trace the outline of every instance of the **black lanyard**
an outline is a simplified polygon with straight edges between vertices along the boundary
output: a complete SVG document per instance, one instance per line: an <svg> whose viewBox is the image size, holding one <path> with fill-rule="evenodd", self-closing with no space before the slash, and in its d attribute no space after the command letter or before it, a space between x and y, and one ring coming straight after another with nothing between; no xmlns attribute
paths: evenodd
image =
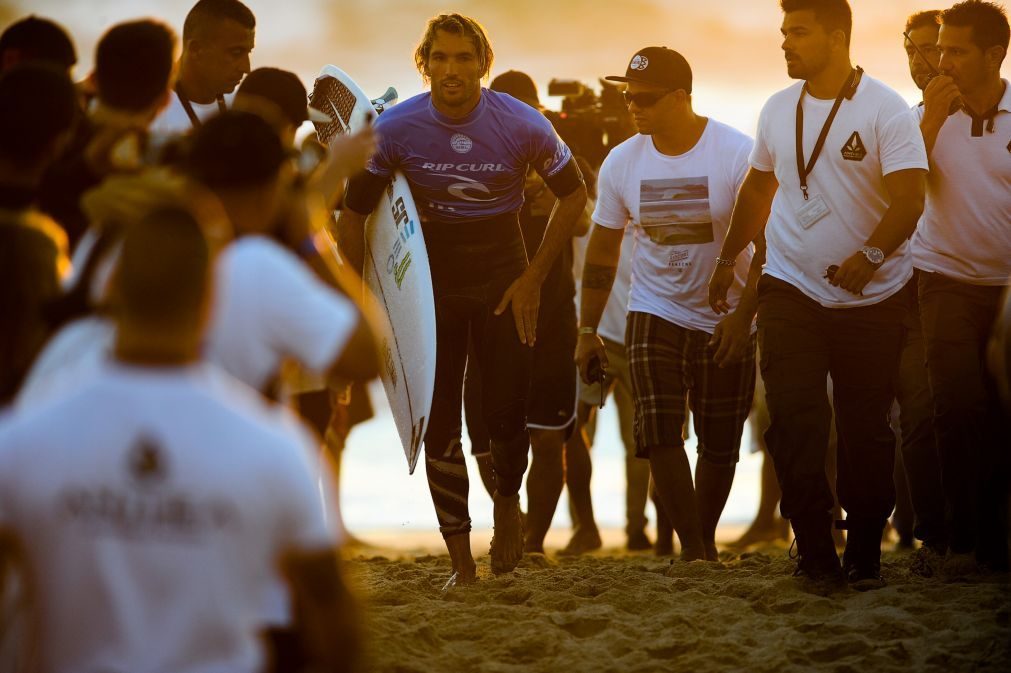
<svg viewBox="0 0 1011 673"><path fill-rule="evenodd" d="M819 157L830 129L844 98L851 98L855 92L854 81L863 70L859 66L852 71L836 97L833 106L816 142L810 161L805 164L803 152L803 101L806 90L806 82L802 89L797 103L796 120L796 151L797 165L801 188L805 202L809 199L807 180Z"/></svg>
<svg viewBox="0 0 1011 673"><path fill-rule="evenodd" d="M177 83L175 87L175 91L182 105L194 128L201 126L201 121L193 109L190 100L182 93L181 84ZM225 112L227 109L224 99L221 95L216 98L220 112Z"/></svg>

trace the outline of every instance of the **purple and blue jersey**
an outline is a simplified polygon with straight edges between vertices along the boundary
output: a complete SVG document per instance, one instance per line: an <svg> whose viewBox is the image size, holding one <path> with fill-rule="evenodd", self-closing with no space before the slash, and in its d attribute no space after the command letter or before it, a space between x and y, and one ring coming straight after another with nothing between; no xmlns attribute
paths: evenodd
<svg viewBox="0 0 1011 673"><path fill-rule="evenodd" d="M457 221L491 218L519 211L523 203L524 181L528 166L532 166L546 181L560 172L573 159L570 150L558 136L550 123L540 112L506 94L483 89L478 105L463 119L451 119L435 110L429 92L415 96L386 110L374 123L379 139L377 151L367 166L369 173L388 179L396 169L402 171L408 180L422 220Z"/></svg>

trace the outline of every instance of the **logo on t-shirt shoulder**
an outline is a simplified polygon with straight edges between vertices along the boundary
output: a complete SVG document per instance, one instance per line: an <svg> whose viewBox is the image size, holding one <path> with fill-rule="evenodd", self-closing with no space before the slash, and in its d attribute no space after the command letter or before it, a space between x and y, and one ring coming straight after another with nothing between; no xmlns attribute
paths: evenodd
<svg viewBox="0 0 1011 673"><path fill-rule="evenodd" d="M471 138L461 133L455 133L450 139L450 144L453 151L460 154L465 154L470 152L473 146L473 142Z"/></svg>
<svg viewBox="0 0 1011 673"><path fill-rule="evenodd" d="M144 485L159 482L167 476L167 466L162 451L158 445L147 437L141 437L130 451L128 460L130 473L137 482Z"/></svg>
<svg viewBox="0 0 1011 673"><path fill-rule="evenodd" d="M858 132L854 131L841 150L842 155L845 160L854 161L861 161L867 156L867 151Z"/></svg>

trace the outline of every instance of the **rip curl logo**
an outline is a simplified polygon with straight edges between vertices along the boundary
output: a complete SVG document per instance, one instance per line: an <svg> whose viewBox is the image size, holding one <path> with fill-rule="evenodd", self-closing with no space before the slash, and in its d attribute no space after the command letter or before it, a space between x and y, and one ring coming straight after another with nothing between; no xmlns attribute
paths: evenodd
<svg viewBox="0 0 1011 673"><path fill-rule="evenodd" d="M465 154L471 151L473 144L472 139L463 134L457 133L452 136L450 140L450 145L453 151L459 154Z"/></svg>
<svg viewBox="0 0 1011 673"><path fill-rule="evenodd" d="M131 450L128 459L128 468L131 475L139 484L148 484L155 483L164 479L167 473L167 467L159 447L156 443L142 436Z"/></svg>
<svg viewBox="0 0 1011 673"><path fill-rule="evenodd" d="M854 161L861 161L865 158L867 151L858 132L854 132L849 138L841 150L842 155L845 160Z"/></svg>
<svg viewBox="0 0 1011 673"><path fill-rule="evenodd" d="M634 70L640 71L645 70L648 66L649 62L648 58L642 55L636 54L638 55L634 56L630 64L630 68Z"/></svg>
<svg viewBox="0 0 1011 673"><path fill-rule="evenodd" d="M452 184L447 187L449 194L457 199L472 202L486 202L495 200L487 186L477 181L467 177L458 175L447 175L447 176L461 181Z"/></svg>

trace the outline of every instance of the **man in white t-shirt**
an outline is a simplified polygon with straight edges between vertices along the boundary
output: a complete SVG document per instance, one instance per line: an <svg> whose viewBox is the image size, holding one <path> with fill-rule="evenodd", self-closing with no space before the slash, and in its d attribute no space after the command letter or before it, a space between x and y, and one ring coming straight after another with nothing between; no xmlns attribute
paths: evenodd
<svg viewBox="0 0 1011 673"><path fill-rule="evenodd" d="M782 0L784 44L788 74L800 82L770 97L761 114L750 171L741 190L720 258L731 261L764 226L768 257L759 288L758 321L762 372L772 424L765 436L782 489L781 512L793 525L800 557L797 574L834 583L843 578L831 533L833 498L824 470L831 418L826 386L831 374L838 439L837 495L847 515L846 577L856 589L880 587L880 541L884 524L894 508L894 438L887 419L893 402L907 303L903 289L913 273L907 241L922 211L926 155L909 108L898 94L851 65L849 51L852 17L847 0ZM729 284L729 274L720 267L710 283L713 300L719 301Z"/></svg>
<svg viewBox="0 0 1011 673"><path fill-rule="evenodd" d="M947 547L947 526L940 467L933 428L933 408L925 365L924 346L917 295L918 273L914 268L914 275L903 291L907 296L910 310L904 322L905 330L897 384L898 423L901 433L897 458L896 488L897 496L896 510L891 521L902 537L903 517L912 519L905 533L923 542L914 555L911 568L917 575L932 576L937 561L944 557ZM915 13L907 19L904 42L911 78L922 92L936 72L939 54L936 44L939 27L937 21L940 10L928 10ZM923 107L921 102L912 109Z"/></svg>
<svg viewBox="0 0 1011 673"><path fill-rule="evenodd" d="M160 144L201 125L205 120L227 108L231 101L232 94L245 74L250 71L250 56L255 44L255 17L250 9L238 0L198 0L185 19L182 36L183 47L178 66L178 76L174 93L167 106L151 125L150 130L153 138Z"/></svg>
<svg viewBox="0 0 1011 673"><path fill-rule="evenodd" d="M986 368L984 351L1011 277L1011 88L999 72L1009 44L1008 18L999 5L974 0L962 2L941 13L938 39L940 75L932 79L924 91L924 105L916 110L930 160L924 215L912 241L913 264L919 271L919 292L928 374L935 412L934 426L941 462L944 491L951 515L950 548L943 571L955 575L973 571L976 563L995 571L1007 571L1008 447L1011 441L994 383ZM950 105L959 97L960 108L950 115Z"/></svg>
<svg viewBox="0 0 1011 673"><path fill-rule="evenodd" d="M293 187L294 176L283 143L268 123L254 113L230 111L214 117L195 132L186 171L220 200L235 230L236 240L224 250L217 266L217 299L206 346L208 358L236 377L264 392L272 392L283 356L293 358L309 372L351 380L368 380L378 373L374 339L366 321L361 319L360 309L348 296L356 279L339 269L330 246L318 244L319 232L314 231L305 210L307 196ZM308 267L330 261L317 275ZM332 283L329 288L320 276Z"/></svg>
<svg viewBox="0 0 1011 673"><path fill-rule="evenodd" d="M39 641L39 670L54 672L88 670L147 671L261 671L266 659L257 638L266 599L276 591L279 569L288 580L315 664L332 671L354 659L358 632L338 566L337 537L328 524L317 481L320 475L329 490L329 474L318 465L306 431L292 418L266 406L245 387L199 362L213 274L212 250L194 213L177 208L157 211L132 225L125 238L115 286L117 331L114 357L81 389L7 418L0 428L0 539L15 539L30 577Z"/></svg>
<svg viewBox="0 0 1011 673"><path fill-rule="evenodd" d="M710 309L706 284L715 266L720 243L729 223L736 193L745 176L752 140L730 127L694 113L691 102L692 72L683 55L665 47L647 47L634 54L624 76L607 79L629 83L625 97L640 132L611 151L600 168L593 231L588 245L582 281L579 338L575 355L585 381L593 380L595 364L607 369L606 346L596 331L613 285L624 228L634 226L634 245L625 344L633 390L637 455L649 460L659 500L679 536L684 560L718 560L714 534L733 481L743 426L751 406L755 377L753 322L759 262L749 280L751 249L729 267L734 271L728 317L721 318ZM688 402L699 438L697 473L694 482L681 435Z"/></svg>

